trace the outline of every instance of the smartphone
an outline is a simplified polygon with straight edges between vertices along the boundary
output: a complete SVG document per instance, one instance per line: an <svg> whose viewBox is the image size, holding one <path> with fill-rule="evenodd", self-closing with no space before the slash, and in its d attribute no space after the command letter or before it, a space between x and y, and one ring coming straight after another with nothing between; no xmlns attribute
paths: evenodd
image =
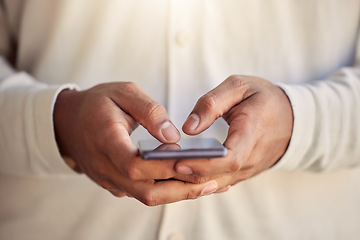
<svg viewBox="0 0 360 240"><path fill-rule="evenodd" d="M210 138L192 138L188 139L181 139L178 143L174 144L165 144L158 141L154 139L150 140L139 140L139 148L140 156L144 159L174 159L197 158L210 158L223 157L227 155L227 150L218 140Z"/></svg>

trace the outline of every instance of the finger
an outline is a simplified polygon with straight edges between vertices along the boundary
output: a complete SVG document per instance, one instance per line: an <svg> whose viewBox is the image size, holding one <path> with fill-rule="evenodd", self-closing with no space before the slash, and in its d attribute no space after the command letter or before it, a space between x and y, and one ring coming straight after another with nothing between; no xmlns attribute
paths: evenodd
<svg viewBox="0 0 360 240"><path fill-rule="evenodd" d="M131 161L127 161L124 166L124 175L129 179L134 181L154 179L159 180L163 180L173 178L177 174L175 170L175 166L176 160L144 160L138 156L134 156Z"/></svg>
<svg viewBox="0 0 360 240"><path fill-rule="evenodd" d="M105 178L99 178L97 181L100 186L105 189L111 192L125 192L119 188L114 182L109 179Z"/></svg>
<svg viewBox="0 0 360 240"><path fill-rule="evenodd" d="M201 97L197 102L193 110L185 122L182 129L187 134L194 135L199 133L203 131L213 124L214 121L225 113L229 111L232 107L239 103L243 100L255 93L249 85L239 76L231 76L223 82L218 86L206 94Z"/></svg>
<svg viewBox="0 0 360 240"><path fill-rule="evenodd" d="M156 150L164 151L165 150L179 150L181 149L180 145L176 144L161 144L160 146L155 149Z"/></svg>
<svg viewBox="0 0 360 240"><path fill-rule="evenodd" d="M122 124L127 130L129 135L136 129L139 124L134 118L122 110L123 109L117 108L118 109L117 122L118 123ZM117 104L113 102L115 105Z"/></svg>
<svg viewBox="0 0 360 240"><path fill-rule="evenodd" d="M217 193L223 193L228 191L231 187L231 185L229 185L220 189L215 192L215 193L219 194Z"/></svg>
<svg viewBox="0 0 360 240"><path fill-rule="evenodd" d="M124 192L122 191L109 191L110 193L116 197L123 197L128 195Z"/></svg>
<svg viewBox="0 0 360 240"><path fill-rule="evenodd" d="M135 183L136 187L133 189L129 189L128 192L134 197L146 205L151 206L176 202L182 200L193 199L216 192L218 189L218 185L216 181L211 181L201 184L195 184L174 180L169 180L165 181L162 181L150 183L148 182L139 182Z"/></svg>
<svg viewBox="0 0 360 240"><path fill-rule="evenodd" d="M117 125L111 130L105 130L103 133L101 144L99 144L99 149L100 153L105 155L105 157L98 156L99 160L91 162L93 171L102 176L109 176L109 178L113 178L115 176L120 174L129 179L134 180L165 179L171 178L176 175L175 168L175 160L144 160L138 156L138 151L136 147L132 142L130 137L127 133L126 128L121 125Z"/></svg>
<svg viewBox="0 0 360 240"><path fill-rule="evenodd" d="M203 195L207 195L217 191L219 186L215 180L199 184L194 184L175 180L153 181L155 180L139 181L134 181L120 174L116 173L115 168L110 167L110 170L104 178L101 173L91 174L97 176L92 178L94 179L102 186L110 191L114 196L130 196L135 198L147 205L152 206L174 202L189 199L193 199Z"/></svg>
<svg viewBox="0 0 360 240"><path fill-rule="evenodd" d="M88 172L88 176L94 181L101 187L108 191L112 194L117 197L121 197L126 196L126 192L113 181L111 179L109 176L105 176L100 174L92 169Z"/></svg>
<svg viewBox="0 0 360 240"><path fill-rule="evenodd" d="M254 135L254 128L251 122L250 123L245 115L241 115L231 120L233 121L229 129L227 138L224 143L224 145L228 150L227 156L222 158L198 159L189 159L181 160L176 163L175 170L180 174L192 174L204 177L209 176L215 176L238 171L241 169L246 169L250 167L246 165L248 159L256 143Z"/></svg>
<svg viewBox="0 0 360 240"><path fill-rule="evenodd" d="M203 183L207 182L216 178L216 176L206 177L199 176L197 175L193 175L178 174L172 178L174 179L186 182L197 184Z"/></svg>
<svg viewBox="0 0 360 240"><path fill-rule="evenodd" d="M180 133L169 119L167 112L163 106L152 99L139 88L136 84L131 82L127 83L122 82L116 89L113 89L112 100L122 109L130 115L143 126L156 138L160 141L166 143L176 143L180 138Z"/></svg>

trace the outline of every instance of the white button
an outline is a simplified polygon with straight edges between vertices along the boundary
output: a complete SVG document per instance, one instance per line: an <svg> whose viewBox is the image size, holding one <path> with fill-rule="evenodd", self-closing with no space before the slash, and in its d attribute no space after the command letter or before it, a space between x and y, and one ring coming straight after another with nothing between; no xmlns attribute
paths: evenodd
<svg viewBox="0 0 360 240"><path fill-rule="evenodd" d="M188 46L192 43L193 39L193 35L189 32L183 31L184 32L180 32L176 35L175 40L178 45L182 47L184 47Z"/></svg>
<svg viewBox="0 0 360 240"><path fill-rule="evenodd" d="M171 234L168 238L168 240L185 240L185 237L182 235L178 233L173 233L175 234Z"/></svg>

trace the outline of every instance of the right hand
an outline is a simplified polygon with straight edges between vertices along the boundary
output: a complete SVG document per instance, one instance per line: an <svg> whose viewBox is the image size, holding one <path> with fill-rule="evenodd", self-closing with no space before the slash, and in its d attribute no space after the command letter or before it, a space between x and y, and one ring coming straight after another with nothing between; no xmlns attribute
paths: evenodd
<svg viewBox="0 0 360 240"><path fill-rule="evenodd" d="M175 160L155 160L147 161L139 158L137 149L133 144L130 138L131 133L139 123L149 131L155 138L164 143L176 143L180 138L180 134L170 120L164 107L147 96L136 84L129 82L119 82L102 84L85 91L65 90L59 94L54 111L54 124L58 146L62 155L69 157L75 161L80 170L101 186L116 196L120 197L125 195L132 196L147 205L153 206L197 197L217 191L217 183L213 181L195 184L175 180L157 181L176 177Z"/></svg>

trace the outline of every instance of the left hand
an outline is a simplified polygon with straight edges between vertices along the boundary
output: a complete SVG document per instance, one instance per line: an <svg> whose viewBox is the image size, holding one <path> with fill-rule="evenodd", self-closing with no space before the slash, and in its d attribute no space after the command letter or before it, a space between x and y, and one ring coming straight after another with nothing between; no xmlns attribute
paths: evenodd
<svg viewBox="0 0 360 240"><path fill-rule="evenodd" d="M288 98L282 90L277 86L263 79L249 76L231 76L214 89L209 92L200 98L183 126L183 131L187 134L192 135L196 135L210 127L217 118L222 117L226 120L229 125L228 135L223 145L228 148L228 153L226 157L221 159L217 158L210 159L184 160L178 161L175 167L177 172L181 175L185 175L183 180L198 182L202 182L211 179L216 179L219 185L219 189L227 190L229 186L254 176L269 168L275 164L285 152L289 143L292 134L293 118L292 108Z"/></svg>
<svg viewBox="0 0 360 240"><path fill-rule="evenodd" d="M217 182L211 181L198 184L173 180L176 173L174 169L175 160L165 161L160 160L146 161L139 157L137 149L130 139L130 135L137 125L139 123L161 142L168 143L174 143L179 140L180 135L173 125L164 107L155 101L149 96L136 84L129 82L115 82L101 84L83 91L64 90L58 96L54 110L54 125L58 147L62 155L72 159L81 171L99 185L117 197L132 196L146 205L152 206L195 198L218 190ZM172 179L167 181L161 181L164 179Z"/></svg>

